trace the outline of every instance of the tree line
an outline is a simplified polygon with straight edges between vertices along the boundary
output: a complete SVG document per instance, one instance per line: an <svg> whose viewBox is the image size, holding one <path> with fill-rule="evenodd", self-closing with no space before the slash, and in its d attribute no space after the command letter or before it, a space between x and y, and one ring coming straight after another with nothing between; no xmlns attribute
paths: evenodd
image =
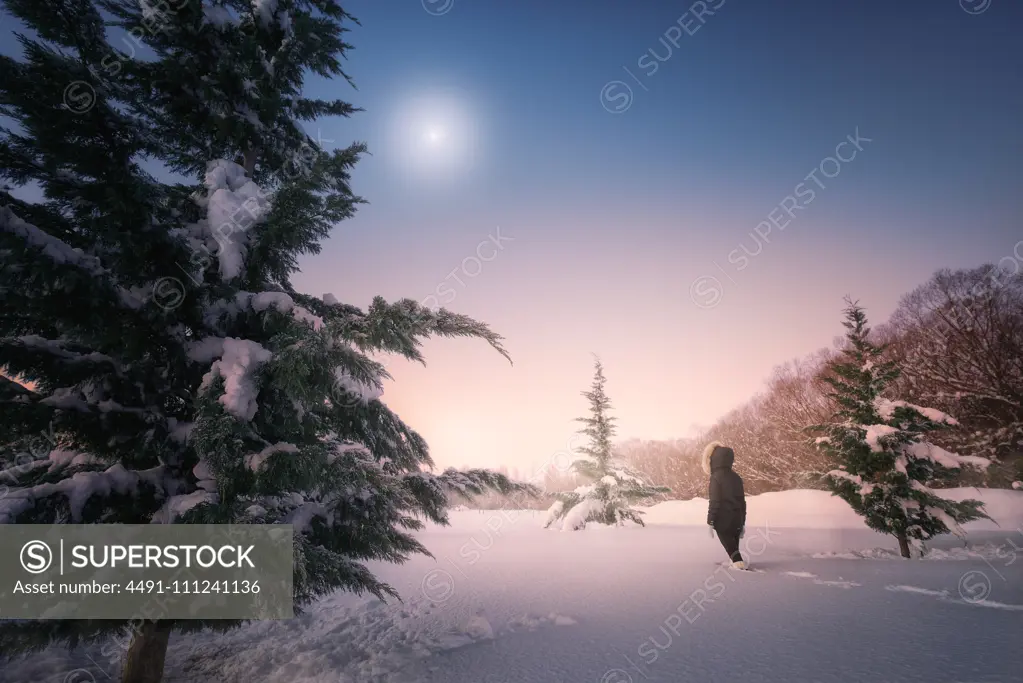
<svg viewBox="0 0 1023 683"><path fill-rule="evenodd" d="M1023 478L1023 282L1018 267L987 265L972 269L942 270L901 299L889 321L872 332L873 340L885 347L885 358L898 364L902 374L889 390L901 399L933 407L955 417L959 424L932 437L935 444L960 455L983 457L992 461L986 472L963 471L958 478L943 484L1007 487ZM617 444L621 454L652 481L672 488L672 497L706 496L706 478L700 469L699 456L704 444L714 439L730 445L740 454L735 467L745 479L748 494L797 488L827 489L824 474L833 468L830 461L815 445L807 427L828 422L835 410L828 383L845 342L844 338L833 345L776 367L764 390L694 437L667 441L632 440Z"/></svg>

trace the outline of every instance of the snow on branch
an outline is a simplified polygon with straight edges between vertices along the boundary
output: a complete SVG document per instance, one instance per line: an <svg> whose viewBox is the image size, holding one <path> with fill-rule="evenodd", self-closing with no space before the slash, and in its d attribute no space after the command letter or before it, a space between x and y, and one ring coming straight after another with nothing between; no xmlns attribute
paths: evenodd
<svg viewBox="0 0 1023 683"><path fill-rule="evenodd" d="M610 473L619 481L643 485L647 483L641 478L627 469L612 468Z"/></svg>
<svg viewBox="0 0 1023 683"><path fill-rule="evenodd" d="M364 381L351 375L345 367L336 367L334 373L335 385L349 394L355 396L360 402L365 403L374 400L378 400L383 394L383 388L381 382L375 377L370 378L371 381Z"/></svg>
<svg viewBox="0 0 1023 683"><path fill-rule="evenodd" d="M547 511L543 524L543 528L548 528L555 522L563 517L566 504L575 504L579 501L570 501L567 503L563 500L560 499L555 501Z"/></svg>
<svg viewBox="0 0 1023 683"><path fill-rule="evenodd" d="M266 460L276 453L299 453L299 448L293 444L281 442L267 447L257 453L253 453L245 456L245 464L252 472L259 472Z"/></svg>
<svg viewBox="0 0 1023 683"><path fill-rule="evenodd" d="M214 472L205 458L200 458L199 462L193 467L192 472L197 481L197 490L184 494L169 495L162 506L151 518L150 523L159 524L172 524L179 517L198 505L207 504L215 504L219 502L219 497ZM167 491L172 494L177 491Z"/></svg>
<svg viewBox="0 0 1023 683"><path fill-rule="evenodd" d="M200 489L187 494L177 495L169 497L160 509L151 517L151 524L172 524L174 520L200 504L215 504L220 500L217 492Z"/></svg>
<svg viewBox="0 0 1023 683"><path fill-rule="evenodd" d="M902 451L913 459L930 460L945 468L958 469L964 466L985 469L991 464L990 460L977 456L960 456L928 442L915 442L905 446Z"/></svg>
<svg viewBox="0 0 1023 683"><path fill-rule="evenodd" d="M962 539L966 539L966 532L956 520L943 509L939 507L929 506L923 506L924 513L929 515L940 521L952 534Z"/></svg>
<svg viewBox="0 0 1023 683"><path fill-rule="evenodd" d="M333 523L334 515L329 509L319 502L311 501L306 501L287 513L283 519L283 523L292 525L295 533L306 533L311 527L313 520L317 518L323 519L329 527Z"/></svg>
<svg viewBox="0 0 1023 683"><path fill-rule="evenodd" d="M865 440L872 452L882 452L884 449L881 439L901 432L898 428L883 424L876 425L863 425L866 432Z"/></svg>
<svg viewBox="0 0 1023 683"><path fill-rule="evenodd" d="M249 228L265 219L272 207L266 193L262 191L256 183L247 177L245 168L233 162L219 159L208 163L205 179L207 197L198 201L207 209L206 228L219 245L218 254L221 276L227 281L239 276L243 269Z"/></svg>
<svg viewBox="0 0 1023 683"><path fill-rule="evenodd" d="M208 307L205 315L206 321L212 327L216 327L220 316L227 314L231 319L244 312L251 311L260 313L272 307L283 314L290 313L296 320L309 324L314 330L319 331L324 325L323 319L315 315L305 308L296 304L293 298L285 292L273 292L269 291L256 293L240 291L236 295L233 301L221 300Z"/></svg>
<svg viewBox="0 0 1023 683"><path fill-rule="evenodd" d="M86 353L68 350L64 347L68 342L64 340L51 340L35 335L25 335L11 340L16 344L27 349L47 353L62 362L69 363L81 363L108 364L120 372L120 364L110 356L94 351Z"/></svg>
<svg viewBox="0 0 1023 683"><path fill-rule="evenodd" d="M605 504L601 499L590 497L584 497L565 514L561 529L563 531L574 531L584 528L588 519L593 515L600 513Z"/></svg>
<svg viewBox="0 0 1023 683"><path fill-rule="evenodd" d="M252 374L258 367L272 358L272 353L254 341L227 337L223 342L223 354L221 360L214 362L210 370L203 378L200 391L206 390L217 376L223 377L225 384L225 393L217 399L229 413L245 421L251 421L258 408L257 400L258 389Z"/></svg>
<svg viewBox="0 0 1023 683"><path fill-rule="evenodd" d="M220 31L240 24L240 19L232 13L227 7L220 5L212 4L208 2L203 2L203 22L209 24Z"/></svg>
<svg viewBox="0 0 1023 683"><path fill-rule="evenodd" d="M40 404L59 410L77 412L85 414L93 414L97 411L102 414L111 413L132 414L144 419L151 416L162 417L155 406L144 408L125 406L113 400L104 397L102 392L96 384L87 382L77 386L56 388L50 395L39 400Z"/></svg>
<svg viewBox="0 0 1023 683"><path fill-rule="evenodd" d="M352 442L333 443L327 456L328 462L332 463L341 457L350 454L356 459L368 462L375 463L379 462L375 458L372 452L365 444ZM387 458L382 458L378 465L382 465L391 461Z"/></svg>
<svg viewBox="0 0 1023 683"><path fill-rule="evenodd" d="M869 495L874 489L874 485L869 483L865 483L860 475L855 475L843 470L836 469L827 472L825 476L848 481L860 487L859 492L861 496Z"/></svg>
<svg viewBox="0 0 1023 683"><path fill-rule="evenodd" d="M67 266L76 268L100 280L109 281L108 271L101 264L98 258L84 253L81 249L73 248L58 238L54 237L37 227L19 218L9 206L1 206L0 211L0 231L15 235L39 251L57 266ZM144 301L132 293L122 287L114 285L115 291L124 305L134 309L142 308Z"/></svg>
<svg viewBox="0 0 1023 683"><path fill-rule="evenodd" d="M98 258L86 254L79 249L71 247L61 240L50 235L39 228L19 218L9 206L2 206L0 210L0 229L20 237L30 245L36 248L58 265L69 265L80 269L96 277L103 277L108 273L101 265Z"/></svg>
<svg viewBox="0 0 1023 683"><path fill-rule="evenodd" d="M892 420L895 414L896 410L900 408L915 411L930 421L951 426L955 426L959 424L956 420L949 415L939 410L932 408L919 406L905 401L897 400L891 400L883 398L877 398L874 402L874 406L881 418L886 421Z"/></svg>
<svg viewBox="0 0 1023 683"><path fill-rule="evenodd" d="M140 486L144 483L152 486L159 492L167 492L166 471L163 465L148 470L138 471L128 470L118 463L103 471L76 472L72 477L53 483L46 483L24 488L12 488L5 497L0 500L0 524L14 523L18 515L32 508L38 500L61 494L67 499L70 509L72 523L81 523L84 506L94 496L109 496L113 494L138 495Z"/></svg>
<svg viewBox="0 0 1023 683"><path fill-rule="evenodd" d="M254 15L263 26L269 26L275 22L275 14L278 9L278 0L251 0L252 7Z"/></svg>

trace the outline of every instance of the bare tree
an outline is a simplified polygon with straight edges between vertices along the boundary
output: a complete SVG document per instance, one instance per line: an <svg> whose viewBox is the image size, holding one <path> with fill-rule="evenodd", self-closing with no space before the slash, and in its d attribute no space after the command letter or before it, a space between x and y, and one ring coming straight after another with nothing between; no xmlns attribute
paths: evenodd
<svg viewBox="0 0 1023 683"><path fill-rule="evenodd" d="M985 475L966 472L953 485L1007 486L1023 477L1023 353L1023 276L988 265L970 270L940 270L929 281L904 297L889 323L876 329L873 337L903 369L903 374L891 387L892 394L920 404L933 406L956 417L961 425L935 436L935 442L955 452L996 459ZM621 454L653 481L670 487L674 498L706 497L706 476L700 468L699 453L709 440L723 441L737 450L736 468L743 477L750 494L795 488L826 488L822 476L832 467L810 441L807 426L824 423L833 412L826 379L845 339L837 336L833 346L777 367L762 393L754 396L693 438L662 441L633 439L617 445Z"/></svg>
<svg viewBox="0 0 1023 683"><path fill-rule="evenodd" d="M1023 277L1007 273L991 264L970 270L940 270L928 282L904 297L884 332L904 369L903 391L915 399L932 404L956 417L962 426L946 436L949 445L964 453L997 459L1017 457L1023 440ZM990 473L997 476L998 468Z"/></svg>

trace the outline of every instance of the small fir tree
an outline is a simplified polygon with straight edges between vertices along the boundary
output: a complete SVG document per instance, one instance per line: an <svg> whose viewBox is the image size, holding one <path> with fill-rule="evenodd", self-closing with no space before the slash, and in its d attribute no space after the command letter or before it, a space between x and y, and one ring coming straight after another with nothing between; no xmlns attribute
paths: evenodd
<svg viewBox="0 0 1023 683"><path fill-rule="evenodd" d="M622 525L627 519L642 526L641 512L630 507L631 503L671 491L666 487L650 486L627 464L614 456L612 439L615 434L615 418L609 415L611 404L604 390L606 381L599 358L595 363L595 376L590 390L581 394L590 402L590 416L575 419L585 425L579 432L589 438L589 444L577 450L586 457L573 461L571 468L573 472L591 483L577 488L573 491L555 494L556 500L548 511L545 528L560 521L562 530L582 530L589 521L612 525Z"/></svg>
<svg viewBox="0 0 1023 683"><path fill-rule="evenodd" d="M838 465L825 476L831 491L849 503L871 529L897 537L902 557L910 558L910 544L923 551L923 541L950 532L965 538L961 523L987 517L979 500L955 502L941 497L926 486L929 482L952 479L962 467L986 467L990 462L980 457L958 456L928 442L925 436L930 432L957 424L953 418L937 410L883 397L886 388L898 379L900 372L896 362L884 360L884 347L871 344L865 312L857 303L847 299L844 325L848 331L841 359L832 366L833 375L825 378L832 389L830 396L838 407L832 423L811 428L822 435L814 443Z"/></svg>

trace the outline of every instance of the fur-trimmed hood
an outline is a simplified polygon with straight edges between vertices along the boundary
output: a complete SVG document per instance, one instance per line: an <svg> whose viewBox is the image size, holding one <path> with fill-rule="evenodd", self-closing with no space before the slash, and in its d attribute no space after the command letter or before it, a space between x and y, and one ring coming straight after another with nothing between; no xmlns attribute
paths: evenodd
<svg viewBox="0 0 1023 683"><path fill-rule="evenodd" d="M723 456L726 462L720 462L720 466L726 467L730 468L734 461L734 451L720 442L716 441L712 441L705 448L702 454L701 463L702 468L706 475L710 475L712 471L711 459L714 454L715 450L720 448L724 451Z"/></svg>

